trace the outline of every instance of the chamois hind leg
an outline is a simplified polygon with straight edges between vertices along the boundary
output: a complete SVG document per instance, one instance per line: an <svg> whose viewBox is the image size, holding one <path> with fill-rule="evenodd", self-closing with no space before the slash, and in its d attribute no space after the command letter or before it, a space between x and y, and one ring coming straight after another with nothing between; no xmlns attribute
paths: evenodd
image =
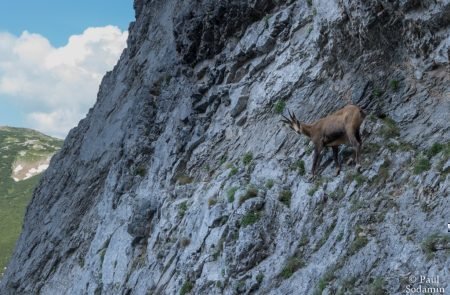
<svg viewBox="0 0 450 295"><path fill-rule="evenodd" d="M356 129L355 133L355 137L359 144L357 151L357 157L356 161L359 165L360 163L360 155L362 147L362 142L359 129L360 128Z"/></svg>
<svg viewBox="0 0 450 295"><path fill-rule="evenodd" d="M341 168L338 156L339 148L338 146L332 146L333 156L334 161L336 165L336 176L339 175Z"/></svg>

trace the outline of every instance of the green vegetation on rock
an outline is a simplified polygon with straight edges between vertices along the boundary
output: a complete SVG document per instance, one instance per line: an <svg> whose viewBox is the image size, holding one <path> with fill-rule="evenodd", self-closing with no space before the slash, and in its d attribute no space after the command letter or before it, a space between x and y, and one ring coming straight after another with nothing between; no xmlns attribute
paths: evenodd
<svg viewBox="0 0 450 295"><path fill-rule="evenodd" d="M24 170L28 167L33 167L39 163L46 160L58 150L62 147L62 141L45 135L36 131L22 128L0 127L0 269L4 269L11 255L16 241L20 233L25 212L26 207L31 198L32 193L40 178L39 174L16 182L12 177L14 167L23 166Z"/></svg>

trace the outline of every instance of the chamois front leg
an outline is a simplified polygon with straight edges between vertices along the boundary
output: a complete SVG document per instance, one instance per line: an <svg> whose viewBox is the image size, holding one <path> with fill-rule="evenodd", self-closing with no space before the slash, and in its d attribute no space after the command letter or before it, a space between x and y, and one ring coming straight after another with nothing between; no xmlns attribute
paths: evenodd
<svg viewBox="0 0 450 295"><path fill-rule="evenodd" d="M341 168L341 167L338 156L339 148L338 146L332 146L333 156L334 161L336 165L336 172L335 176L339 175Z"/></svg>
<svg viewBox="0 0 450 295"><path fill-rule="evenodd" d="M312 171L313 179L315 178L316 174L317 166L321 165L320 164L321 157L322 147L320 147L316 146L314 150L313 160Z"/></svg>
<svg viewBox="0 0 450 295"><path fill-rule="evenodd" d="M349 140L350 144L351 144L355 151L355 157L356 169L359 170L360 166L360 159L361 141L360 137L359 132L358 130L354 131L350 130L347 130L347 136Z"/></svg>

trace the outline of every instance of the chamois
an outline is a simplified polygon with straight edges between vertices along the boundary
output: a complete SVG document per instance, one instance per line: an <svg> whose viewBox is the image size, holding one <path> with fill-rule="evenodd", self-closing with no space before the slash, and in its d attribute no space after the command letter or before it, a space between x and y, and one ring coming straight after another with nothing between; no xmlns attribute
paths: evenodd
<svg viewBox="0 0 450 295"><path fill-rule="evenodd" d="M317 168L320 164L321 158L321 153L324 147L331 147L333 151L333 158L337 167L336 176L339 174L341 167L338 157L339 145L344 144L350 144L355 150L355 159L358 168L360 165L360 152L362 144L359 129L366 115L361 108L352 104L350 104L337 111L311 124L300 123L292 112L288 111L290 119L282 115L284 119L282 122L288 124L290 128L300 134L304 134L311 139L315 146L313 159L312 172L313 178L315 177Z"/></svg>

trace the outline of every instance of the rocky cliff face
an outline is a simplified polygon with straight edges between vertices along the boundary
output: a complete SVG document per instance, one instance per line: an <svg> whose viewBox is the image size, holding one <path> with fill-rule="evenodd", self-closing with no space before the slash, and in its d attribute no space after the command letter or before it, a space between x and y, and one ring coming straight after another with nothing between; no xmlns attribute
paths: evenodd
<svg viewBox="0 0 450 295"><path fill-rule="evenodd" d="M450 1L383 1L293 0L212 1L136 0L136 20L130 27L128 45L115 69L104 77L96 104L85 119L69 135L61 152L54 157L29 205L22 234L0 289L3 294L232 294L238 293L299 294L382 294L399 294L419 285L409 276L441 277L438 287L450 290L447 224L449 220L449 95ZM312 158L312 143L279 124L280 114L290 108L302 121L311 122L351 102L363 107L369 114L363 126L363 166L360 173L347 164L336 178L330 152L323 157L321 177L314 181L307 180ZM352 150L346 147L339 155L346 163Z"/></svg>

